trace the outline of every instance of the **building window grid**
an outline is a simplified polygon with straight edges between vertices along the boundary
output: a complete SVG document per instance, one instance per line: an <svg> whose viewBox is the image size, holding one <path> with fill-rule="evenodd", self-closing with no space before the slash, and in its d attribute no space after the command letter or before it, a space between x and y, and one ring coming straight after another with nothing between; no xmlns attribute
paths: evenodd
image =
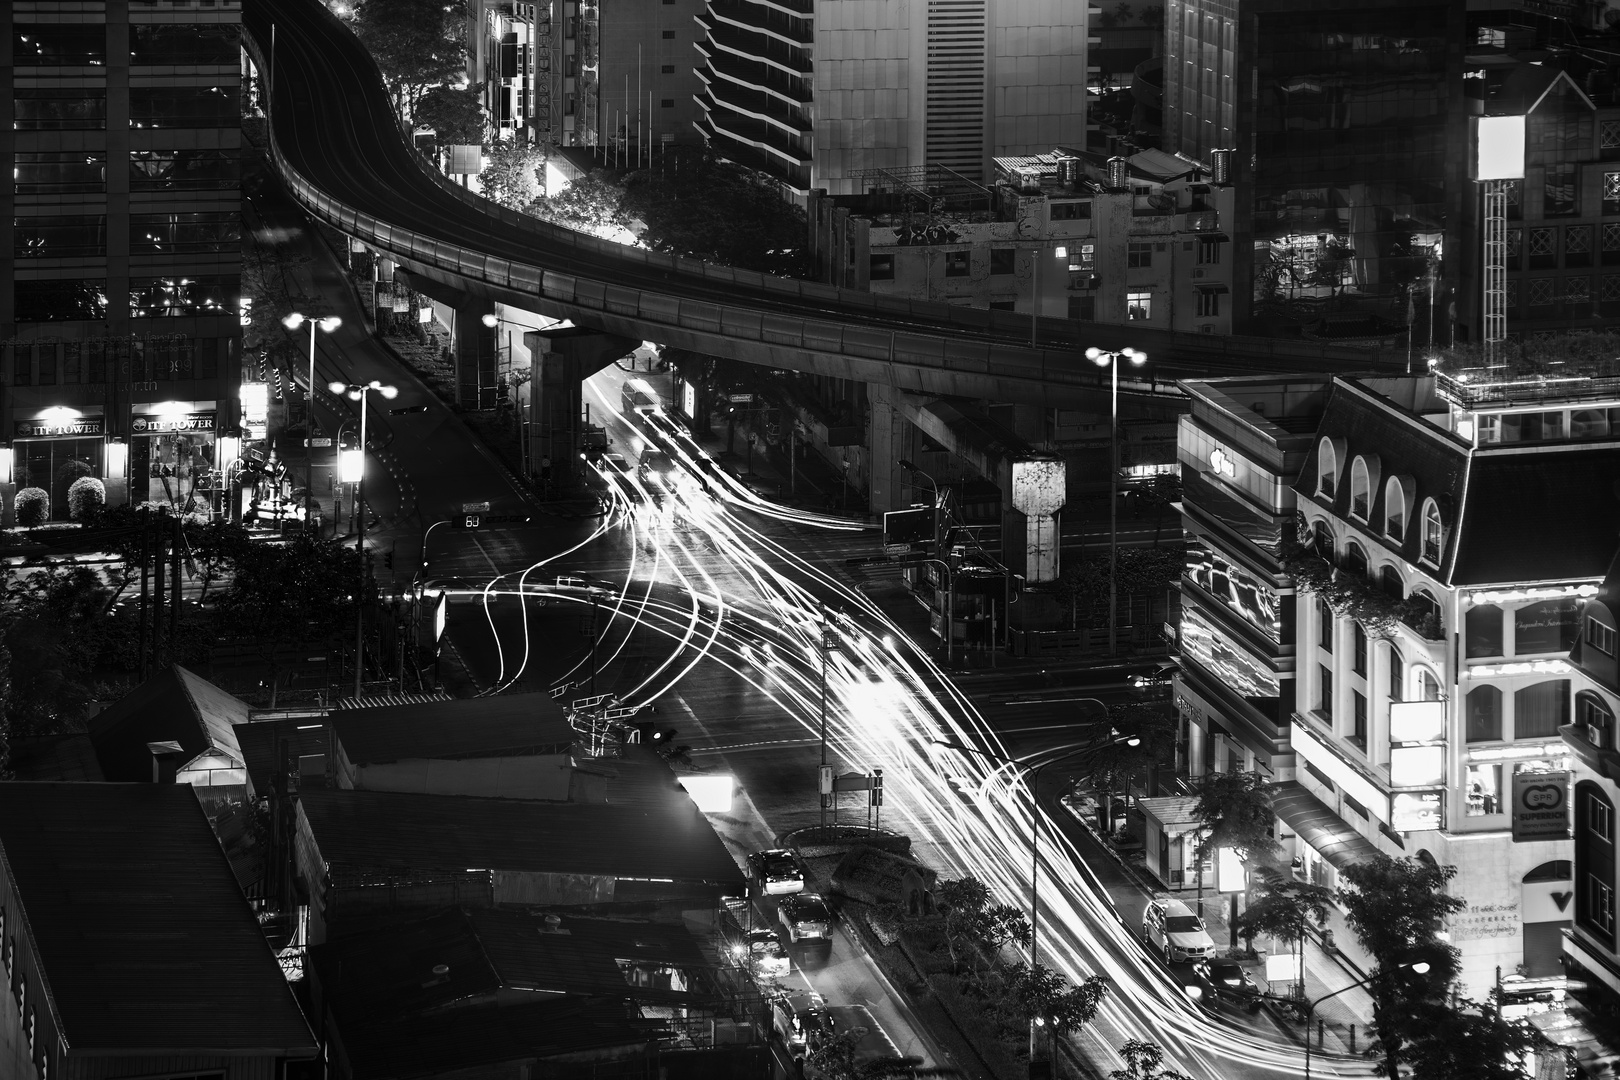
<svg viewBox="0 0 1620 1080"><path fill-rule="evenodd" d="M1613 843L1613 807L1607 803L1593 798L1588 803L1588 829L1592 835L1605 842Z"/></svg>
<svg viewBox="0 0 1620 1080"><path fill-rule="evenodd" d="M1617 631L1601 622L1594 617L1588 616L1586 620L1586 630L1585 639L1587 643L1602 652L1610 656L1616 655Z"/></svg>
<svg viewBox="0 0 1620 1080"><path fill-rule="evenodd" d="M1589 920L1604 933L1612 933L1614 928L1614 906L1613 889L1595 875L1589 875Z"/></svg>
<svg viewBox="0 0 1620 1080"><path fill-rule="evenodd" d="M1333 652L1334 616L1331 607L1319 597L1316 601L1319 630L1319 645L1323 652Z"/></svg>
<svg viewBox="0 0 1620 1080"><path fill-rule="evenodd" d="M1365 695L1358 691L1352 691L1352 702L1353 706L1352 725L1348 739L1360 749L1365 750L1367 743L1368 709L1368 701Z"/></svg>
<svg viewBox="0 0 1620 1080"><path fill-rule="evenodd" d="M1565 227L1564 247L1565 253L1565 265L1570 267L1587 266L1591 264L1593 229L1592 225L1571 225Z"/></svg>
<svg viewBox="0 0 1620 1080"><path fill-rule="evenodd" d="M1388 652L1388 679L1387 686L1389 699L1393 702L1398 702L1404 700L1404 662L1402 657L1391 647Z"/></svg>
<svg viewBox="0 0 1620 1080"><path fill-rule="evenodd" d="M1581 697L1577 704L1577 725L1583 729L1587 742L1596 749L1614 749L1613 738L1614 716L1605 706L1589 694Z"/></svg>
<svg viewBox="0 0 1620 1080"><path fill-rule="evenodd" d="M1127 250L1127 268L1151 268L1152 264L1153 246L1152 242L1129 242Z"/></svg>
<svg viewBox="0 0 1620 1080"><path fill-rule="evenodd" d="M1319 665L1320 689L1319 710L1324 717L1331 721L1333 714L1333 674L1331 668L1324 665Z"/></svg>
<svg viewBox="0 0 1620 1080"><path fill-rule="evenodd" d="M1553 304L1556 294L1556 284L1555 279L1542 277L1530 279L1528 293L1528 303L1530 307L1544 307Z"/></svg>
<svg viewBox="0 0 1620 1080"><path fill-rule="evenodd" d="M1620 303L1620 274L1609 274L1602 276L1600 284L1600 302L1606 304L1615 304Z"/></svg>
<svg viewBox="0 0 1620 1080"><path fill-rule="evenodd" d="M1365 631L1359 623L1352 623L1353 637L1352 668L1355 674L1365 677L1367 673L1368 649L1368 639Z"/></svg>
<svg viewBox="0 0 1620 1080"><path fill-rule="evenodd" d="M1599 143L1601 149L1620 149L1620 120L1612 119L1607 119L1599 121Z"/></svg>

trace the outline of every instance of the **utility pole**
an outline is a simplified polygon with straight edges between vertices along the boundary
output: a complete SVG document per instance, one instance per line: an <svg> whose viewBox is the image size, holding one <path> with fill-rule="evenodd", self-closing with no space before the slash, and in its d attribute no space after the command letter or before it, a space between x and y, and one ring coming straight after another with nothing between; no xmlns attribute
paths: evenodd
<svg viewBox="0 0 1620 1080"><path fill-rule="evenodd" d="M149 671L148 656L148 627L147 623L150 551L150 511L143 506L139 511L141 542L140 565L141 587L139 606L139 634L138 649L140 676L143 683L148 676Z"/></svg>
<svg viewBox="0 0 1620 1080"><path fill-rule="evenodd" d="M160 520L152 531L155 544L153 564L154 569L153 592L151 651L151 665L154 672L162 665L163 648L161 630L165 600L165 570L164 529Z"/></svg>
<svg viewBox="0 0 1620 1080"><path fill-rule="evenodd" d="M179 659L178 644L178 629L179 617L182 600L182 548L184 543L183 522L177 515L174 519L174 532L171 556L171 582L172 594L169 612L169 627L168 644L169 660L176 663Z"/></svg>

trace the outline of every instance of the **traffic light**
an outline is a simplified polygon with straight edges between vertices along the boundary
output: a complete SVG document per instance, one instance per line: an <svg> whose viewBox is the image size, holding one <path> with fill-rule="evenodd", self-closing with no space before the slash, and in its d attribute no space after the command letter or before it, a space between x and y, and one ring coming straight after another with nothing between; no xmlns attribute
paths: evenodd
<svg viewBox="0 0 1620 1080"><path fill-rule="evenodd" d="M631 725L637 737L633 740L660 750L666 750L673 746L678 729L674 727L650 722L642 722Z"/></svg>
<svg viewBox="0 0 1620 1080"><path fill-rule="evenodd" d="M385 551L383 558L385 567L392 569L394 564L394 550Z"/></svg>
<svg viewBox="0 0 1620 1080"><path fill-rule="evenodd" d="M452 527L458 529L479 529L483 523L482 515L475 514L463 514L452 519Z"/></svg>

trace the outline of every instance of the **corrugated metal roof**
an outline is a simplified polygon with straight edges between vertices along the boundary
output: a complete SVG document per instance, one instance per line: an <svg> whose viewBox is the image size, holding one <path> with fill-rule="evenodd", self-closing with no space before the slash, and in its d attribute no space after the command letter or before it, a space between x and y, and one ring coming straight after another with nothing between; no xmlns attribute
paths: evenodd
<svg viewBox="0 0 1620 1080"><path fill-rule="evenodd" d="M448 692L440 691L432 693L408 694L397 694L337 699L332 704L332 710L350 710L369 709L411 704L419 704L455 700Z"/></svg>
<svg viewBox="0 0 1620 1080"><path fill-rule="evenodd" d="M269 791L273 776L282 769L283 763L278 756L281 752L281 741L285 739L291 752L299 756L325 755L328 750L328 736L327 721L317 718L289 718L255 721L239 726L237 734L251 781L257 791ZM314 778L305 777L306 783Z"/></svg>
<svg viewBox="0 0 1620 1080"><path fill-rule="evenodd" d="M329 720L351 763L369 764L418 759L450 759L544 753L565 753L577 736L564 717L562 706L547 694L517 694L484 698L454 699L349 710L332 714Z"/></svg>
<svg viewBox="0 0 1620 1080"><path fill-rule="evenodd" d="M689 800L685 810L666 808L655 810L609 804L564 803L349 790L308 790L302 794L300 805L326 862L354 867L413 869L481 869L588 874L615 878L709 883L735 889L745 881L714 829Z"/></svg>
<svg viewBox="0 0 1620 1080"><path fill-rule="evenodd" d="M564 909L556 913L559 919L554 931L542 915L488 908L467 913L485 953L506 985L550 992L630 995L642 1000L688 1001L717 992L703 973L712 966L686 927L646 919L584 918ZM630 986L618 961L670 966L686 973L692 984L687 992Z"/></svg>
<svg viewBox="0 0 1620 1080"><path fill-rule="evenodd" d="M105 779L115 782L150 782L152 778L152 757L146 743L173 740L181 745L187 761L212 748L224 752L239 762L244 758L233 727L249 719L249 706L182 667L176 665L155 675L90 720L90 733Z"/></svg>
<svg viewBox="0 0 1620 1080"><path fill-rule="evenodd" d="M65 1041L73 1052L314 1054L316 1044L192 789L183 785L52 783L0 783L0 845L40 956Z"/></svg>

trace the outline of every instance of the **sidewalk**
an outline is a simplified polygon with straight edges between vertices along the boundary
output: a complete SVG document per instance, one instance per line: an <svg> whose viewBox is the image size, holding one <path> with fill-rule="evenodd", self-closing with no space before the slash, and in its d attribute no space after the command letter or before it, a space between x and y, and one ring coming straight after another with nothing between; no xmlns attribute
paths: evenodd
<svg viewBox="0 0 1620 1080"><path fill-rule="evenodd" d="M1306 1001L1321 1001L1310 1025L1313 1053L1353 1055L1365 1052L1370 1040L1372 1000L1365 988L1358 985L1372 966L1338 910L1330 908L1326 930L1332 933L1333 949L1325 948L1323 935L1313 934L1304 945ZM1096 832L1095 802L1084 794L1072 801L1062 797L1076 778L1072 772L1059 768L1041 786L1041 803L1056 827L1083 850L1101 850L1112 864L1109 874L1094 865L1097 875L1128 928L1137 926L1148 898L1173 896L1194 908L1197 904L1196 893L1166 890L1148 871L1140 858L1130 858ZM1237 957L1262 989L1280 996L1290 995L1292 977L1267 986L1265 962L1248 960L1241 944L1232 952L1227 896L1206 892L1201 913L1220 954ZM1267 1033L1279 1033L1304 1046L1305 1025L1281 1002L1265 1011ZM1291 947L1262 937L1255 942L1257 953L1289 952ZM1228 1009L1227 1017L1238 1023L1238 1014Z"/></svg>

